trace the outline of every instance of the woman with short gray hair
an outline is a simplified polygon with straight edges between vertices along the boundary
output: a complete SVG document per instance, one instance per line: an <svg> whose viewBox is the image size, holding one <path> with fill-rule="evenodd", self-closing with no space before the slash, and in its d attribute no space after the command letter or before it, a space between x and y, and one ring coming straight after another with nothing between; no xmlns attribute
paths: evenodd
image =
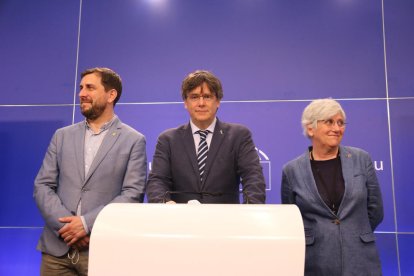
<svg viewBox="0 0 414 276"><path fill-rule="evenodd" d="M332 99L319 99L311 102L304 110L302 116L303 134L310 139L311 145L302 155L284 165L282 174L281 195L283 204L296 204L301 212L305 229L306 247L305 275L382 275L381 266L375 242L374 231L383 218L383 204L379 185L371 158L367 152L357 148L340 145L346 127L346 115L340 104Z"/></svg>

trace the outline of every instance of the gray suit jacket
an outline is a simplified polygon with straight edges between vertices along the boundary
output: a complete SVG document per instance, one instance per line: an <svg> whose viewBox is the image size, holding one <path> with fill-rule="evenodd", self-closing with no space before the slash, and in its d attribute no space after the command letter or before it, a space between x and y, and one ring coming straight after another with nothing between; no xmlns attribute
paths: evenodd
<svg viewBox="0 0 414 276"><path fill-rule="evenodd" d="M303 219L306 241L305 275L381 275L381 266L375 242L374 230L383 219L383 204L379 185L370 156L364 151L357 148L340 146L340 156L345 184L345 191L337 216L333 213L320 196L312 173L308 150L302 155L286 164L283 169L281 193L283 204L295 204L299 207Z"/></svg>
<svg viewBox="0 0 414 276"><path fill-rule="evenodd" d="M34 187L34 197L38 207L45 221L45 226L38 244L38 249L54 256L63 256L69 249L58 233L63 224L58 221L59 217L75 215L79 201L82 200L82 214L90 231L98 214L105 205L115 202L142 202L145 191L146 179L146 146L145 137L137 131L126 125L116 118L105 137L99 149L86 177L85 178L84 157L85 121L57 130L50 143L41 168L35 180Z"/></svg>
<svg viewBox="0 0 414 276"><path fill-rule="evenodd" d="M171 200L181 203L185 203L192 199L196 199L203 203L239 203L239 185L241 181L245 196L244 201L248 199L250 203L265 203L265 183L259 159L249 130L241 125L224 123L217 120L207 158L203 181L201 183L197 163L197 159L193 136L190 124L183 125L177 128L165 131L159 136L152 164L152 169L149 175L147 194L149 202L161 202Z"/></svg>

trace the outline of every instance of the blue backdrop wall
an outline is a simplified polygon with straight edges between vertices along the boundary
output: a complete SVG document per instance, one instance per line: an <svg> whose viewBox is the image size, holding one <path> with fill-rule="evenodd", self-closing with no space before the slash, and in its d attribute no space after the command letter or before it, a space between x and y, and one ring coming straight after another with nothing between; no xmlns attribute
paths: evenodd
<svg viewBox="0 0 414 276"><path fill-rule="evenodd" d="M288 0L193 0L36 0L0 0L0 74L2 89L0 100L0 245L0 275L37 275L41 256L35 249L43 222L32 197L33 183L51 137L56 129L81 120L77 95L80 72L89 67L103 66L112 68L123 77L124 92L116 111L120 118L147 136L147 154L151 162L158 133L186 122L188 117L180 98L180 84L185 75L196 69L212 70L222 81L225 95L218 115L221 120L245 124L252 130L266 175L268 203L280 203L281 165L304 151L309 143L301 134L300 120L301 112L311 99L326 97L338 98L348 115L348 124L343 144L361 147L371 153L381 184L385 206L385 219L376 232L383 267L384 275L413 275L414 227L413 215L414 173L412 164L414 133L413 125L414 119L414 2L410 0Z"/></svg>

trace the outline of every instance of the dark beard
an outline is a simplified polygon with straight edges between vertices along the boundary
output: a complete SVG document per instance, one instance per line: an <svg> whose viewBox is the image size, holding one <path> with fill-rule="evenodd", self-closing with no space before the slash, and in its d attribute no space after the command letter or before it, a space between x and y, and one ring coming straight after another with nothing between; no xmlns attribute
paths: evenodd
<svg viewBox="0 0 414 276"><path fill-rule="evenodd" d="M104 111L105 109L105 105L96 105L92 104L91 108L85 110L81 108L81 112L85 118L89 119L87 120L92 120L92 121L100 117Z"/></svg>

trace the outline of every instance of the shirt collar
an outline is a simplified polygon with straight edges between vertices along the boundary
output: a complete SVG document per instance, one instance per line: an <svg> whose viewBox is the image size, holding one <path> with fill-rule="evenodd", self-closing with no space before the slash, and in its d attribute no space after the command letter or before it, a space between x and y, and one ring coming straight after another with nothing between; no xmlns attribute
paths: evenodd
<svg viewBox="0 0 414 276"><path fill-rule="evenodd" d="M98 134L110 128L110 127L113 123L117 117L117 115L114 115L110 120L102 125L100 129ZM88 130L91 130L91 128L86 118L85 119L85 124Z"/></svg>
<svg viewBox="0 0 414 276"><path fill-rule="evenodd" d="M214 131L215 126L217 121L217 117L215 117L213 121L206 130L207 130L211 133L215 132ZM199 128L190 120L190 124L192 131L193 135L194 134L199 130L202 130Z"/></svg>

